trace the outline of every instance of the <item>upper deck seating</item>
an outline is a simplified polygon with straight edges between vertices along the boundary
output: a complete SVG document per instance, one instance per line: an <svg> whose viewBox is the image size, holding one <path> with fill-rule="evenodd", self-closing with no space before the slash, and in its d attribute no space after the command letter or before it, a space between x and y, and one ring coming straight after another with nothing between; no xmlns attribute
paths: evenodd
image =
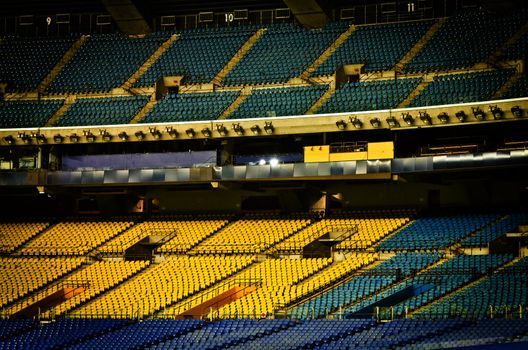
<svg viewBox="0 0 528 350"><path fill-rule="evenodd" d="M158 35L147 35L143 38L132 38L119 34L97 34L91 36L80 48L49 85L47 91L54 93L84 93L91 92L104 93L109 92L114 88L121 86L152 54L164 40Z"/></svg>
<svg viewBox="0 0 528 350"><path fill-rule="evenodd" d="M195 29L182 31L178 33L179 37L149 68L138 80L134 86L138 87L153 86L158 78L165 76L184 76L187 83L209 83L244 43L255 29L253 26L242 26L238 27L234 27L207 29Z"/></svg>
<svg viewBox="0 0 528 350"><path fill-rule="evenodd" d="M366 72L390 70L412 47L425 33L432 23L431 21L419 21L413 22L359 26L347 39L344 43L335 50L315 71L312 75L326 75L333 74L340 66L348 64L364 64L364 71Z"/></svg>
<svg viewBox="0 0 528 350"><path fill-rule="evenodd" d="M300 75L345 29L345 24L341 23L326 26L325 28L308 30L293 24L286 23L269 25L265 34L259 39L226 76L223 82L227 85L238 85L272 83L282 83Z"/></svg>
<svg viewBox="0 0 528 350"><path fill-rule="evenodd" d="M41 38L37 39L17 38L6 38L0 42L0 76L0 82L8 83L6 92L24 92L35 91L38 85L61 59L66 52L72 45L75 40L74 38Z"/></svg>
<svg viewBox="0 0 528 350"><path fill-rule="evenodd" d="M495 13L486 13L479 11L466 11L450 17L417 54L408 62L404 68L407 72L420 72L437 71L453 69L470 68L477 63L484 62L524 24L528 17L526 11L517 11L511 15L503 15Z"/></svg>

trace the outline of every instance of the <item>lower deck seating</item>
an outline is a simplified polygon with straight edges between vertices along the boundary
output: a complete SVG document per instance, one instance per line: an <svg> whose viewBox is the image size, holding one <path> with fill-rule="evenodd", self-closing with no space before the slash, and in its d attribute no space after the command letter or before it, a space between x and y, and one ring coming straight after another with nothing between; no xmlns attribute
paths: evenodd
<svg viewBox="0 0 528 350"><path fill-rule="evenodd" d="M330 264L331 260L323 258L302 258L298 259L268 259L261 263L256 264L251 268L236 276L241 280L257 281L258 285L257 289L243 297L232 302L218 309L215 314L222 318L237 318L241 317L254 318L258 318L263 314L270 315L277 309L286 305L292 300L297 299L302 293L302 289L297 290L294 286L321 270Z"/></svg>
<svg viewBox="0 0 528 350"><path fill-rule="evenodd" d="M54 284L42 289L37 294L23 300L8 308L8 314L12 315L37 302L53 296L56 291L64 290L66 294L66 300L55 306L51 309L42 308L40 312L42 317L51 317L64 316L65 313L116 286L148 266L148 262L144 261L98 261L76 270L66 277L61 279ZM73 295L71 291L66 292L67 289L77 289L78 294Z"/></svg>
<svg viewBox="0 0 528 350"><path fill-rule="evenodd" d="M39 257L27 258L14 258L6 257L0 259L0 282L0 307L10 304L54 281L79 267L83 262L82 258L43 258Z"/></svg>
<svg viewBox="0 0 528 350"><path fill-rule="evenodd" d="M367 307L378 303L387 297L393 295L409 288L413 288L416 292L400 301L394 302L384 306L388 310L391 306L395 315L404 315L422 307L445 295L458 289L485 274L492 273L493 270L511 260L513 256L507 255L486 255L476 256L458 255L426 271L417 274L413 277L403 281L380 293L378 293L352 306L345 311L350 315Z"/></svg>
<svg viewBox="0 0 528 350"><path fill-rule="evenodd" d="M336 320L307 320L300 322L288 320L225 320L213 322L207 322L199 320L146 320L142 321L106 319L100 320L89 320L65 319L40 325L33 321L10 320L0 321L2 331L16 329L18 333L12 334L5 332L6 337L0 338L0 349L76 349L83 350L109 348L118 345L120 349L241 349L272 349L283 350L308 348L325 350L340 349L439 349L500 344L518 349L525 348L527 344L528 324L525 319L493 319L474 321L450 319L444 320L401 319L390 322L380 323L366 319Z"/></svg>
<svg viewBox="0 0 528 350"><path fill-rule="evenodd" d="M528 304L528 291L526 287L528 284L528 258L523 258L512 265L508 266L473 285L460 291L449 297L434 303L429 307L417 313L416 317L439 318L449 318L458 317L474 319L483 319L487 317L507 317L514 314L518 315L524 306Z"/></svg>
<svg viewBox="0 0 528 350"><path fill-rule="evenodd" d="M75 317L117 317L121 318L134 317L142 318L147 316L212 285L229 276L252 263L255 257L229 256L169 256L165 261L151 266L136 277L122 284L89 303L74 310L71 315Z"/></svg>
<svg viewBox="0 0 528 350"><path fill-rule="evenodd" d="M438 254L432 253L409 253L405 254L399 254L380 263L374 267L361 273L354 274L352 278L345 282L291 309L289 313L291 317L302 319L324 317L364 298L374 294L384 289L390 285L414 273L435 262L440 258Z"/></svg>
<svg viewBox="0 0 528 350"><path fill-rule="evenodd" d="M61 319L45 325L32 328L28 331L19 334L0 341L0 349L43 349L41 350L64 348L71 344L76 343L83 339L97 336L120 328L131 322L127 320L103 319L99 320L83 319Z"/></svg>

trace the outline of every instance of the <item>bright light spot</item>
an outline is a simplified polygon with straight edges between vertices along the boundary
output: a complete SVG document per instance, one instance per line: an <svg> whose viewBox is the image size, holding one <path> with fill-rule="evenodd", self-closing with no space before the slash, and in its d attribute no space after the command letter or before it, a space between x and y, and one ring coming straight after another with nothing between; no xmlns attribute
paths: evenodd
<svg viewBox="0 0 528 350"><path fill-rule="evenodd" d="M274 167L278 165L279 164L279 160L276 158L271 158L269 162L270 166Z"/></svg>
<svg viewBox="0 0 528 350"><path fill-rule="evenodd" d="M260 165L265 165L266 164L266 160L264 159L260 159L258 163Z"/></svg>

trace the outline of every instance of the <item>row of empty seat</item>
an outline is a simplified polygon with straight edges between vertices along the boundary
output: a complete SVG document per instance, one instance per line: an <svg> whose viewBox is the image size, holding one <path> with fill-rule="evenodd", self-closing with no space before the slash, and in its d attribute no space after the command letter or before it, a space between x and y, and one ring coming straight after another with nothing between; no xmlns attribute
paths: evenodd
<svg viewBox="0 0 528 350"><path fill-rule="evenodd" d="M309 320L297 323L290 320L226 320L215 322L208 322L197 320L147 320L140 322L107 319L99 320L65 319L37 327L37 322L20 320L0 321L3 330L16 329L21 333L0 341L0 348L37 348L45 350L54 348L75 349L100 349L118 345L124 349L140 348L145 349L217 349L298 349L303 348L326 349L425 349L437 349L502 343L506 346L521 348L526 342L523 338L528 330L528 326L525 320L484 320L476 322L459 320L443 320L439 321L408 319L385 323L376 323L371 320L360 319L348 320Z"/></svg>
<svg viewBox="0 0 528 350"><path fill-rule="evenodd" d="M216 283L252 263L255 258L250 256L198 256L194 257L184 256L169 256L166 260L147 269L135 278L121 284L116 288L104 294L98 298L74 310L70 314L75 317L118 317L122 318L133 317L142 318L185 298Z"/></svg>
<svg viewBox="0 0 528 350"><path fill-rule="evenodd" d="M83 263L83 258L44 258L40 257L36 258L14 258L6 257L0 259L1 266L0 273L2 283L0 285L0 306L4 306L14 302L23 297L31 293L71 271L79 267Z"/></svg>

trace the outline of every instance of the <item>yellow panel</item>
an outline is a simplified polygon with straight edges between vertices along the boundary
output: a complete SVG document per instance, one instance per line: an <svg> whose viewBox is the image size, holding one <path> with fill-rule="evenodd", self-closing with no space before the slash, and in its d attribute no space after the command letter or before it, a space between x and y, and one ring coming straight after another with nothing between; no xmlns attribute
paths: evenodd
<svg viewBox="0 0 528 350"><path fill-rule="evenodd" d="M394 159L394 145L392 141L386 142L372 142L368 143L368 159Z"/></svg>
<svg viewBox="0 0 528 350"><path fill-rule="evenodd" d="M324 145L322 146L312 146L304 147L304 161L305 163L316 162L328 162L329 160L329 151L330 147L328 145Z"/></svg>
<svg viewBox="0 0 528 350"><path fill-rule="evenodd" d="M330 162L331 161L340 161L361 160L367 160L367 152L342 152L338 153L331 153L329 157Z"/></svg>

